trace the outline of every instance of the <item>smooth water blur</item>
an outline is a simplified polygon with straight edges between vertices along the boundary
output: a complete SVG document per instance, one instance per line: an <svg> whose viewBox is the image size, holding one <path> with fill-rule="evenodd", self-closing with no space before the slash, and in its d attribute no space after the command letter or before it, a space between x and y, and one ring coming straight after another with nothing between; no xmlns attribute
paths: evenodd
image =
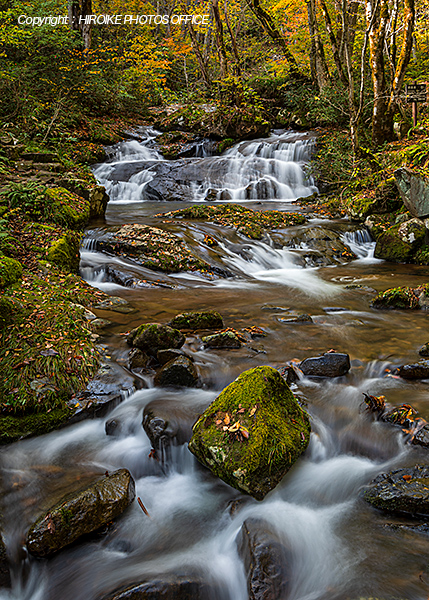
<svg viewBox="0 0 429 600"><path fill-rule="evenodd" d="M373 258L374 244L368 234L342 223L344 243L356 254L356 261L320 268L307 268L296 250L272 244L272 240L250 241L229 229L210 223L162 223L152 215L172 208L170 203L134 202L137 193L114 187L107 214L107 227L124 223L144 223L160 226L182 237L199 256L231 271L231 277L209 281L189 272L172 275L154 273L126 259L108 256L94 250L98 228L89 230L81 254L81 273L91 284L128 300L136 310L128 314L97 310L97 314L113 322L102 334L113 358L126 365L128 349L122 334L142 322L168 322L175 314L188 310L216 309L223 315L226 327L241 328L258 325L268 334L236 350L205 350L198 335L188 335L184 349L192 355L202 378L203 388L178 390L149 387L130 395L105 418L84 422L38 438L22 441L0 450L6 544L13 569L13 592L0 591L0 600L94 600L123 585L172 574L197 573L214 586L217 600L247 600L246 574L236 547L236 537L246 518L264 518L287 549L291 583L288 600L353 600L367 598L422 600L427 598L428 542L424 535L387 526L405 521L376 512L359 500L359 489L382 471L427 461L427 450L408 446L397 428L372 420L363 403L363 394L384 395L390 404L411 403L429 420L428 382L408 382L391 376L395 366L418 359L417 349L427 340L428 316L423 312L377 311L369 307L375 291L399 285L420 285L427 277L424 267L388 264ZM141 425L145 406L159 406L191 427L194 415L204 410L221 390L245 370L259 365L284 366L287 361L316 355L331 349L349 353L353 365L348 375L331 381L302 378L291 387L311 415L312 433L309 448L277 488L260 503L237 492L199 466L185 445L175 445L158 460L150 457L151 444ZM147 517L136 502L105 534L69 548L48 561L34 560L25 553L25 535L32 522L62 496L92 480L95 475L123 467L130 469L136 482L137 491L151 518ZM226 154L231 163L231 188L239 196L240 182L258 161L280 185L281 162L289 174L308 159L311 144L282 135L267 140L241 143ZM149 129L145 140L128 142L115 148L112 162L161 160L153 145L156 133ZM108 280L108 268L124 270L138 280L158 283L152 287L125 287ZM119 424L116 436L106 436L104 423L113 416ZM314 322L289 324L284 320L301 313L310 314ZM207 249L202 242L207 233L220 241L218 249ZM96 168L99 178L112 167L107 163ZM292 204L277 202L276 209L291 210ZM152 374L145 375L147 383L152 386ZM311 227L330 224L312 221ZM254 208L273 207L269 202Z"/></svg>

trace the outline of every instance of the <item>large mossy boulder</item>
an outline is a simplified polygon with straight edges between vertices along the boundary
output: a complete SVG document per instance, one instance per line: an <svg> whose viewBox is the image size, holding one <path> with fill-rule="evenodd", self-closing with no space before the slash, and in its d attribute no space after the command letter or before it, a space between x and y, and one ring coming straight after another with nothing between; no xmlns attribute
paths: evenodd
<svg viewBox="0 0 429 600"><path fill-rule="evenodd" d="M52 507L31 526L27 536L26 544L29 552L36 557L46 557L55 553L84 536L97 530L117 517L131 504L135 497L135 486L133 478L127 469L120 469L112 473L104 475L93 483L77 492L65 496L59 503Z"/></svg>
<svg viewBox="0 0 429 600"><path fill-rule="evenodd" d="M77 273L79 268L80 256L79 250L81 237L79 233L70 231L52 243L47 254L47 260L56 265L66 272L70 272Z"/></svg>
<svg viewBox="0 0 429 600"><path fill-rule="evenodd" d="M384 473L375 478L367 489L363 491L362 498L375 507L387 511L402 514L418 515L426 517L429 517L429 467L425 465L423 466L417 465L413 468L409 468L399 469L388 473Z"/></svg>
<svg viewBox="0 0 429 600"><path fill-rule="evenodd" d="M182 347L185 341L185 336L178 330L168 326L155 323L143 324L137 328L133 329L127 337L127 342L134 347L138 348L150 355L156 357L159 350L173 349L177 349Z"/></svg>
<svg viewBox="0 0 429 600"><path fill-rule="evenodd" d="M409 309L413 310L420 309L427 309L429 302L429 284L424 284L416 288L402 287L392 288L379 293L371 302L371 307L379 309Z"/></svg>
<svg viewBox="0 0 429 600"><path fill-rule="evenodd" d="M21 279L22 275L22 267L21 263L14 259L3 256L0 256L0 289L6 288L16 283Z"/></svg>
<svg viewBox="0 0 429 600"><path fill-rule="evenodd" d="M197 330L204 329L218 329L223 327L223 320L221 315L216 311L204 311L200 312L192 311L191 312L181 313L172 319L169 324L172 327L180 330L185 329Z"/></svg>
<svg viewBox="0 0 429 600"><path fill-rule="evenodd" d="M352 218L360 220L364 220L369 214L383 214L392 212L400 208L402 203L395 180L396 179L392 177L380 183L375 188L366 189L355 195L352 199L348 201L348 211Z"/></svg>
<svg viewBox="0 0 429 600"><path fill-rule="evenodd" d="M412 262L413 258L425 243L426 229L424 222L419 219L414 218L405 222L392 226L378 236L374 253L374 257L393 262Z"/></svg>
<svg viewBox="0 0 429 600"><path fill-rule="evenodd" d="M244 372L220 394L195 423L189 449L201 463L231 486L260 500L277 485L307 447L310 439L310 422L307 414L299 405L283 378L273 367L261 366Z"/></svg>

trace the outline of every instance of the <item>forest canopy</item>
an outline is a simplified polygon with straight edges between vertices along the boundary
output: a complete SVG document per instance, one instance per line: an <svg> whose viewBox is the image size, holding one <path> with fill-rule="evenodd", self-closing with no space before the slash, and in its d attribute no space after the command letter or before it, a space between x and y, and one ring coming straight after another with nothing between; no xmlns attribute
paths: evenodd
<svg viewBox="0 0 429 600"><path fill-rule="evenodd" d="M429 67L427 23L429 3L421 1L416 8L414 0L369 0L365 2L346 0L225 0L159 2L111 0L42 0L35 1L8 0L0 2L0 109L3 127L15 122L29 137L45 141L63 135L87 117L126 113L146 115L152 107L177 103L213 102L249 110L272 123L295 122L304 126L335 125L348 127L355 154L363 147L376 147L393 138L394 120L409 120L409 108L404 97L404 82L425 81ZM125 15L164 15L165 19L143 23L121 21L114 25L88 23L87 15ZM53 26L47 23L35 26L18 23L21 15L32 17L68 15L67 22ZM173 15L207 16L203 19L185 19L174 24Z"/></svg>

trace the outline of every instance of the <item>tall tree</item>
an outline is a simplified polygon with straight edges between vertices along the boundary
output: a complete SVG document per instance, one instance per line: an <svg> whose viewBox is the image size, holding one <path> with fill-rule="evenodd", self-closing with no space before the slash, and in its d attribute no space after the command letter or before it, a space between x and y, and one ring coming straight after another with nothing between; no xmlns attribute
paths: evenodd
<svg viewBox="0 0 429 600"><path fill-rule="evenodd" d="M307 6L308 22L311 41L310 54L310 64L312 79L318 86L319 90L323 90L327 85L330 79L324 50L320 35L316 12L316 4L315 0L306 0Z"/></svg>
<svg viewBox="0 0 429 600"><path fill-rule="evenodd" d="M86 22L86 16L92 14L92 0L70 0L68 6L68 14L70 26L72 30L80 31L85 49L89 49L91 46L91 24Z"/></svg>

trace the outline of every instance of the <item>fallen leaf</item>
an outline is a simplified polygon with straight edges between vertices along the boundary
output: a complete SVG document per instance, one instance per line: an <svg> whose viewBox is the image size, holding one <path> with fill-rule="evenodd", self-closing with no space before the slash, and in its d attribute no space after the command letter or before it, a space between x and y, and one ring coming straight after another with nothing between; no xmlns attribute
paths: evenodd
<svg viewBox="0 0 429 600"><path fill-rule="evenodd" d="M403 478L405 481L410 481L412 478L412 476L410 475L404 475Z"/></svg>

